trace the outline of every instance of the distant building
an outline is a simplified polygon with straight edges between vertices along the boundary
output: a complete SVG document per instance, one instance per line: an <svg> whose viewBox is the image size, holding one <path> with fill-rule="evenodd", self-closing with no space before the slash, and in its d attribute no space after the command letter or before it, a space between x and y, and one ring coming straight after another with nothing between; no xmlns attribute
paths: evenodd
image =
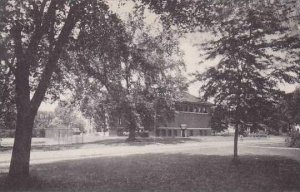
<svg viewBox="0 0 300 192"><path fill-rule="evenodd" d="M175 114L175 118L170 122L165 123L164 125L160 125L157 127L155 135L161 137L179 137L200 136L204 136L211 135L211 129L210 125L211 115L210 113L212 104L210 103L201 101L201 99L187 93L184 93L183 97L176 103L175 107L176 111Z"/></svg>

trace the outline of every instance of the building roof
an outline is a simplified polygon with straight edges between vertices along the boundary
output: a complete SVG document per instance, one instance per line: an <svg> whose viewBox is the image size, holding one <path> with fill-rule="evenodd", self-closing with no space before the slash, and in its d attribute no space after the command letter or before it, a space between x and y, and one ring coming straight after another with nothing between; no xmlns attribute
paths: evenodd
<svg viewBox="0 0 300 192"><path fill-rule="evenodd" d="M197 103L201 104L212 105L211 103L203 101L203 100L200 99L202 98L197 97L186 92L183 92L182 96L179 100L179 102L186 103Z"/></svg>

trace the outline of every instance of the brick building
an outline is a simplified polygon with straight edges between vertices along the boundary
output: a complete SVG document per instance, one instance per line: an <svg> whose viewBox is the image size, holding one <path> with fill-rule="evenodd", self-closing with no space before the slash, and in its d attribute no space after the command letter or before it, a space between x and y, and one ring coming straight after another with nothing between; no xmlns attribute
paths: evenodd
<svg viewBox="0 0 300 192"><path fill-rule="evenodd" d="M174 120L170 122L165 123L164 125L160 125L156 128L155 135L161 137L181 137L198 136L202 136L211 135L211 131L210 122L211 117L210 112L212 104L202 101L198 98L194 96L184 92L182 99L177 102L175 108L176 106L176 111Z"/></svg>
<svg viewBox="0 0 300 192"><path fill-rule="evenodd" d="M212 104L210 103L201 101L200 99L194 96L187 93L184 93L181 99L176 103L175 108L176 110L174 119L171 121L163 123L158 122L158 125L155 130L151 131L150 130L150 134L160 137L179 137L200 136L204 136L211 135L211 131L210 122L211 117L210 112ZM127 135L129 130L126 130L123 119L122 114L119 114L119 117L112 119L110 124L109 135L113 136L116 135ZM144 129L144 127L140 127L140 131Z"/></svg>

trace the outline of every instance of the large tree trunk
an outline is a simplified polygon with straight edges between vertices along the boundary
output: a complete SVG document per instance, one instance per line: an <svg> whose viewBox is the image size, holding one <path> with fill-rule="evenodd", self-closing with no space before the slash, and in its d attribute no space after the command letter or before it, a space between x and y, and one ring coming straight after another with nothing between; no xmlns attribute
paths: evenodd
<svg viewBox="0 0 300 192"><path fill-rule="evenodd" d="M129 128L129 135L127 141L135 141L136 139L136 134L135 133L136 129L134 125L131 125Z"/></svg>
<svg viewBox="0 0 300 192"><path fill-rule="evenodd" d="M26 179L29 175L29 168L30 156L31 144L32 132L35 114L30 113L25 109L21 109L23 110L18 110L18 114L16 127L15 138L10 166L9 175L10 179L15 182L18 182L18 184L22 184L23 183L25 177Z"/></svg>
<svg viewBox="0 0 300 192"><path fill-rule="evenodd" d="M125 115L126 121L127 119L128 124L127 126L129 130L129 135L127 139L127 141L131 142L132 141L136 141L136 130L138 126L137 127L137 122L134 110L128 103L127 106L128 104L127 109L127 114Z"/></svg>
<svg viewBox="0 0 300 192"><path fill-rule="evenodd" d="M15 73L16 95L17 119L15 137L10 167L9 173L10 179L14 181L18 181L18 179L29 175L29 167L30 151L32 131L33 124L34 118L34 114L31 114L30 93L29 77L30 75L30 64L28 58L32 58L30 54L26 54L26 58L22 46L21 37L21 33L23 26L17 21L16 24L12 30L12 35L14 36L15 44L15 49L17 60Z"/></svg>
<svg viewBox="0 0 300 192"><path fill-rule="evenodd" d="M235 126L234 141L234 154L233 161L236 162L238 161L238 139L239 129L239 125L237 122Z"/></svg>

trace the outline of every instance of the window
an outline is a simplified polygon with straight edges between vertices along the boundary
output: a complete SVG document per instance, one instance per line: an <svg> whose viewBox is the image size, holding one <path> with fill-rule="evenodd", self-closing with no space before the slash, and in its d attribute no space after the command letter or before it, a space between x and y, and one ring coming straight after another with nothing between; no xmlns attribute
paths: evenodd
<svg viewBox="0 0 300 192"><path fill-rule="evenodd" d="M184 111L188 111L189 109L187 105L185 105L184 108L183 112Z"/></svg>
<svg viewBox="0 0 300 192"><path fill-rule="evenodd" d="M192 107L194 108L194 112L197 112L197 107Z"/></svg>
<svg viewBox="0 0 300 192"><path fill-rule="evenodd" d="M168 130L168 136L172 136L172 130Z"/></svg>
<svg viewBox="0 0 300 192"><path fill-rule="evenodd" d="M158 136L159 138L160 134L160 130L158 128L156 131L156 136Z"/></svg>
<svg viewBox="0 0 300 192"><path fill-rule="evenodd" d="M174 137L175 136L177 136L177 130L173 130Z"/></svg>

